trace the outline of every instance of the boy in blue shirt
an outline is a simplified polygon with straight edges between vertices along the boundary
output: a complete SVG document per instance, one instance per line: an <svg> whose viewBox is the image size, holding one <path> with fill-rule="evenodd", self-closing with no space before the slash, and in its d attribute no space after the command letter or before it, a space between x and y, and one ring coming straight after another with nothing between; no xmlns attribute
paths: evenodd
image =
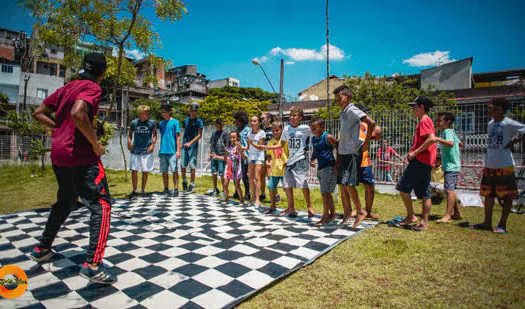
<svg viewBox="0 0 525 309"><path fill-rule="evenodd" d="M161 107L161 114L163 118L159 125L159 129L161 136L161 140L159 153L160 161L160 171L163 175L164 191L166 195L170 195L169 186L169 177L168 175L170 168L173 174L174 190L170 193L175 197L179 195L178 185L178 170L177 161L180 157L180 126L178 121L172 118L171 113L172 109L171 105L166 104Z"/></svg>
<svg viewBox="0 0 525 309"><path fill-rule="evenodd" d="M195 180L195 171L197 163L198 147L198 141L202 138L203 123L202 119L197 117L197 114L199 105L196 103L191 103L189 111L189 117L185 118L183 122L184 129L183 144L181 166L181 173L183 181L183 190L186 192L192 192L195 186L194 182ZM190 182L189 187L186 178L186 170L189 166L190 170Z"/></svg>
<svg viewBox="0 0 525 309"><path fill-rule="evenodd" d="M157 137L155 121L149 119L149 106L142 105L137 108L139 112L139 118L134 120L131 122L128 137L128 148L131 152L130 161L130 168L132 172L132 182L133 190L129 197L132 198L138 195L137 191L138 179L138 172L142 172L142 177L141 196L145 196L145 189L149 172L153 171L154 166L153 161L153 152Z"/></svg>

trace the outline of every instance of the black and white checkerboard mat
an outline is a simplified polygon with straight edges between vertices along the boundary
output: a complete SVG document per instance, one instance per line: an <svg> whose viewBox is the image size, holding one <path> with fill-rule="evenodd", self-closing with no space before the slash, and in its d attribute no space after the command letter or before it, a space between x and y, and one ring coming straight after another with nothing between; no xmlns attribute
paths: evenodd
<svg viewBox="0 0 525 309"><path fill-rule="evenodd" d="M164 308L168 307L201 308L217 308L233 306L270 283L313 261L342 241L354 235L362 229L374 226L377 222L364 222L358 230L347 226L340 227L335 225L319 228L302 213L294 219L262 214L260 210L253 207L243 207L233 204L221 205L216 198L198 195L187 195L176 198L155 195L130 201L121 199L114 204L110 233L104 261L118 276L118 282L110 287L91 283L77 275L84 261L89 232L88 224L89 214L85 207L73 212L60 231L53 245L60 256L52 262L39 265L27 257L37 243L49 214L49 210L36 210L0 216L0 265L14 264L23 268L28 276L28 290L18 299L0 299L0 307L63 308L93 307L98 308Z"/></svg>

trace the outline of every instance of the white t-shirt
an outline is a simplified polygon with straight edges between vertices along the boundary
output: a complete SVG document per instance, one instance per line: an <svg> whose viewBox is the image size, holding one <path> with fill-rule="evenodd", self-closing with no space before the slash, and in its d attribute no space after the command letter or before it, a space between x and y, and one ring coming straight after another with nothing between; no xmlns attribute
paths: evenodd
<svg viewBox="0 0 525 309"><path fill-rule="evenodd" d="M361 118L368 116L358 108L352 103L349 103L340 113L340 139L338 149L338 153L342 155L353 154L358 154L362 143L359 138L360 134L360 128Z"/></svg>
<svg viewBox="0 0 525 309"><path fill-rule="evenodd" d="M281 140L288 142L289 155L287 163L288 166L293 164L305 158L305 149L307 146L307 141L312 135L309 125L300 125L296 127L292 127L291 125L287 125L283 131L282 135Z"/></svg>
<svg viewBox="0 0 525 309"><path fill-rule="evenodd" d="M487 141L488 147L485 160L485 167L493 169L514 166L514 162L511 150L505 147L512 139L515 134L518 133L522 135L525 134L525 125L506 117L501 122L495 122L492 118L488 125L488 137Z"/></svg>
<svg viewBox="0 0 525 309"><path fill-rule="evenodd" d="M250 161L255 160L264 161L264 156L265 152L264 150L260 150L251 145L250 146L248 152L248 160ZM266 134L264 130L260 129L255 135L251 129L248 134L248 139L251 139L254 144L259 144L260 139L264 139L266 138Z"/></svg>

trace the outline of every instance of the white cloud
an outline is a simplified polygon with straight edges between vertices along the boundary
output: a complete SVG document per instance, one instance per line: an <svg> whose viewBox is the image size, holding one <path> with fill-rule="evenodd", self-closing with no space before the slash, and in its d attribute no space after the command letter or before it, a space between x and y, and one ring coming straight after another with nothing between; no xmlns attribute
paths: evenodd
<svg viewBox="0 0 525 309"><path fill-rule="evenodd" d="M131 58L136 59L134 60L139 60L145 57L146 55L146 53L142 52L137 49L132 49L134 50L125 50L125 56ZM115 48L113 48L112 52L112 56L117 57L118 55L118 50Z"/></svg>
<svg viewBox="0 0 525 309"><path fill-rule="evenodd" d="M293 61L286 61L285 64L288 65L292 65L296 63Z"/></svg>
<svg viewBox="0 0 525 309"><path fill-rule="evenodd" d="M320 47L319 51L314 49L294 48L283 49L279 47L273 48L269 53L274 56L281 55L290 57L293 61L316 60L324 60L326 53L327 49L326 44ZM350 55L345 56L345 52L339 48L334 45L330 45L330 60L341 60L345 58L349 58Z"/></svg>
<svg viewBox="0 0 525 309"><path fill-rule="evenodd" d="M262 56L259 60L261 63L266 62L268 59L268 57L266 56Z"/></svg>
<svg viewBox="0 0 525 309"><path fill-rule="evenodd" d="M450 51L442 51L436 50L438 51L425 53L417 54L408 59L403 60L403 64L408 64L411 66L418 67L435 66L439 63L439 64L443 64L455 61L455 59L450 59Z"/></svg>

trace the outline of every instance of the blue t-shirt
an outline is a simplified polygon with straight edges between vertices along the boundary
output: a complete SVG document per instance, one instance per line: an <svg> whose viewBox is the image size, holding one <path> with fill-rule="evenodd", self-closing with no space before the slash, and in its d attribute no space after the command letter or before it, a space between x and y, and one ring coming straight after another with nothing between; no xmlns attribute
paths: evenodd
<svg viewBox="0 0 525 309"><path fill-rule="evenodd" d="M135 119L130 123L130 128L133 132L133 151L131 151L132 154L141 155L147 154L147 149L151 146L153 134L153 132L156 128L155 122L152 120L140 121L140 119Z"/></svg>
<svg viewBox="0 0 525 309"><path fill-rule="evenodd" d="M327 137L328 133L325 132L319 137L312 136L312 143L314 150L314 152L318 162L318 170L323 168L328 167L334 166L335 162L333 151L334 147L328 142Z"/></svg>
<svg viewBox="0 0 525 309"><path fill-rule="evenodd" d="M183 120L184 131L183 144L187 143L194 139L198 134L199 129L203 129L203 123L202 119L197 117L198 118L193 119L189 117L188 117ZM190 148L197 147L198 147L198 141L196 142L190 146Z"/></svg>
<svg viewBox="0 0 525 309"><path fill-rule="evenodd" d="M180 133L180 129L179 122L175 119L171 119L167 121L163 119L160 123L159 128L161 139L159 154L175 154L177 149L176 134Z"/></svg>

